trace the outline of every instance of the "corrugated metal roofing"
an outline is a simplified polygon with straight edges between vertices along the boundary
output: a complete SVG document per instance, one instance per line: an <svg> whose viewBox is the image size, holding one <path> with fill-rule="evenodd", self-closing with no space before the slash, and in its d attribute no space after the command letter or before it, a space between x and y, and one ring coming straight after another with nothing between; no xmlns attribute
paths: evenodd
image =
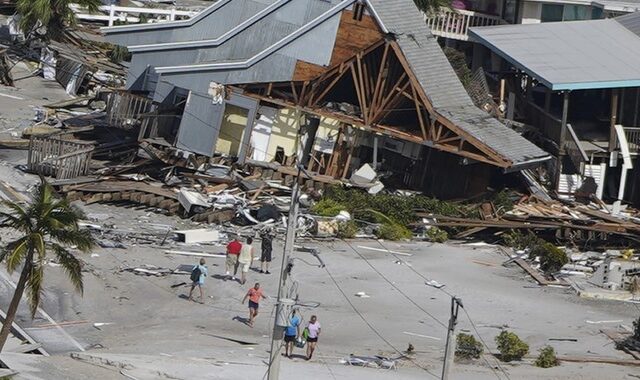
<svg viewBox="0 0 640 380"><path fill-rule="evenodd" d="M640 87L640 39L637 34L639 27L636 14L629 18L580 21L472 28L470 34L473 39L480 42L510 62L516 67L526 72L553 90L567 90L605 88Z"/></svg>
<svg viewBox="0 0 640 380"><path fill-rule="evenodd" d="M616 21L635 34L640 36L640 12L635 12L637 13L633 13L615 18Z"/></svg>
<svg viewBox="0 0 640 380"><path fill-rule="evenodd" d="M417 10L412 0L369 0L389 31L395 34L398 42L414 73L437 112L480 141L498 154L512 162L514 166L548 157L547 153L474 105L437 42L428 30L422 16Z"/></svg>
<svg viewBox="0 0 640 380"><path fill-rule="evenodd" d="M333 43L325 43L329 35L335 36L339 18L334 15L322 21L317 27L311 27L311 21L333 6L349 5L351 1L342 1L295 0L246 29L218 47L209 49L197 48L163 52L136 53L136 59L143 57L150 65L158 67L158 61L164 66L176 64L185 66L159 69L165 79L181 87L195 90L212 81L223 83L265 82L289 79L295 65L294 57L303 56L306 61L327 65ZM382 25L382 29L395 34L399 44L413 71L437 112L515 166L548 157L548 154L475 106L454 72L440 47L429 31L422 15L411 0L369 0L374 16ZM265 57L247 68L233 70L232 66L250 58L265 46L292 38L292 40L268 53ZM177 37L174 33L186 33L190 28L180 28L175 31L156 31L157 39L169 42L189 40L186 36ZM263 8L258 7L249 11L235 8L243 17L231 17L238 23L249 18ZM215 38L236 25L227 23L226 28L207 34L207 38ZM210 17L210 21L200 25L215 24L222 14L222 7ZM238 0L229 2L226 6L248 2L253 0ZM198 40L203 36L196 32L190 40ZM309 29L297 35L302 26ZM327 24L332 24L326 32ZM324 41L319 44L313 41Z"/></svg>

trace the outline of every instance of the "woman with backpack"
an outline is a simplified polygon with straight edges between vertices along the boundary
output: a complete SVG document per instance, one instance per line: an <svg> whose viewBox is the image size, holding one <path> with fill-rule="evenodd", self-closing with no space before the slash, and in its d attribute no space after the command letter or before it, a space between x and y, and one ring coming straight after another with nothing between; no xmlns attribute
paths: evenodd
<svg viewBox="0 0 640 380"><path fill-rule="evenodd" d="M192 270L190 278L192 283L188 299L189 301L193 301L192 295L193 291L196 286L199 288L200 294L200 303L204 303L203 286L208 273L207 267L205 265L205 259L201 258L198 265L194 266Z"/></svg>

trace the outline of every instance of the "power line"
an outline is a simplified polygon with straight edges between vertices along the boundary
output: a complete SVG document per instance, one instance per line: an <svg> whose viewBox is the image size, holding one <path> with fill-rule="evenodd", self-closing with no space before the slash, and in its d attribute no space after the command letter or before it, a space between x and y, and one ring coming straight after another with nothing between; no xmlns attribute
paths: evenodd
<svg viewBox="0 0 640 380"><path fill-rule="evenodd" d="M476 334L487 351L490 351L490 349L480 334L475 324L472 320L467 310L463 307L462 309L470 322ZM425 276L420 272L416 270L413 266L406 265L408 268L421 278L426 281L430 281L430 279ZM389 253L399 260L404 261L389 249L378 239L377 242ZM494 357L497 366L507 379L511 380L509 376L496 358ZM440 287L435 289L439 290L450 297L455 297L451 293L444 289L445 288ZM484 356L483 358L487 364L492 370L498 379L500 378L495 370L489 363L487 359Z"/></svg>
<svg viewBox="0 0 640 380"><path fill-rule="evenodd" d="M409 301L415 306L426 314L443 327L447 328L447 325L441 321L417 303L405 293L396 285L392 282L383 274L368 261L370 260L367 259L354 248L350 243L343 239L343 243L344 242L362 259L382 278L401 294Z"/></svg>
<svg viewBox="0 0 640 380"><path fill-rule="evenodd" d="M355 306L340 286L326 266L324 268L327 273L334 284L339 291L353 310L362 320L369 328L375 334L386 344L396 352L406 358L415 365L433 377L439 380L439 377L412 359L408 357L402 352L398 349L385 338L381 334L362 314Z"/></svg>

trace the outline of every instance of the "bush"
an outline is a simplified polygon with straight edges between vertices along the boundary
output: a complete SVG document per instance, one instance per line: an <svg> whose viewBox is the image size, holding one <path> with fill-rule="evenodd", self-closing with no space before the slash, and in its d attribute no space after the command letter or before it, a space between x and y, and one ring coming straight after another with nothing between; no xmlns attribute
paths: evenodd
<svg viewBox="0 0 640 380"><path fill-rule="evenodd" d="M481 343L477 341L473 335L461 333L457 335L456 342L456 346L455 355L457 358L468 359L478 359L483 352L483 348Z"/></svg>
<svg viewBox="0 0 640 380"><path fill-rule="evenodd" d="M354 221L345 221L343 222L339 222L338 225L337 232L336 236L341 239L352 238L356 235L359 229L357 225Z"/></svg>
<svg viewBox="0 0 640 380"><path fill-rule="evenodd" d="M493 194L491 201L493 204L498 214L501 215L513 209L514 203L513 199L511 197L509 190L504 189L499 192Z"/></svg>
<svg viewBox="0 0 640 380"><path fill-rule="evenodd" d="M428 239L432 242L441 243L443 243L447 241L449 237L447 232L434 226L432 226L426 230L426 235Z"/></svg>
<svg viewBox="0 0 640 380"><path fill-rule="evenodd" d="M340 211L347 210L345 206L331 199L323 198L318 202L313 205L310 210L314 214L327 217L333 217L339 214Z"/></svg>
<svg viewBox="0 0 640 380"><path fill-rule="evenodd" d="M375 232L376 237L380 239L389 240L399 240L410 239L413 235L410 230L403 226L399 224L391 223L387 223L381 225Z"/></svg>
<svg viewBox="0 0 640 380"><path fill-rule="evenodd" d="M501 356L501 360L507 362L517 360L521 360L529 351L529 346L514 333L504 330L495 339Z"/></svg>
<svg viewBox="0 0 640 380"><path fill-rule="evenodd" d="M567 264L569 260L568 260L567 256L563 250L548 242L543 243L535 246L530 250L530 258L539 257L540 259L541 269L546 273L550 273L559 271L563 265Z"/></svg>
<svg viewBox="0 0 640 380"><path fill-rule="evenodd" d="M370 213L370 209L383 214L394 222L402 225L407 226L417 220L416 210L421 210L438 215L457 217L465 217L468 213L465 208L451 202L442 201L432 198L420 195L414 196L406 196L383 194L371 195L359 189L347 189L339 185L335 185L328 188L323 199L332 200L345 207L344 209L362 219L376 223L378 218Z"/></svg>
<svg viewBox="0 0 640 380"><path fill-rule="evenodd" d="M546 346L541 349L538 357L535 362L536 367L547 368L553 367L559 365L559 362L556 356L554 348L550 346Z"/></svg>
<svg viewBox="0 0 640 380"><path fill-rule="evenodd" d="M505 244L508 246L518 250L527 249L527 248L531 249L536 246L544 243L544 240L538 238L535 234L528 230L526 234L518 230L511 230L503 234L502 238Z"/></svg>

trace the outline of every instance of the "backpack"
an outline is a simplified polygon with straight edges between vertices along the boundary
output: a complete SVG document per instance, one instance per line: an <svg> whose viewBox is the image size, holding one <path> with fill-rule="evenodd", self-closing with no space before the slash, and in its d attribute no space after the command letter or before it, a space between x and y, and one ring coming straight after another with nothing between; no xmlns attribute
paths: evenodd
<svg viewBox="0 0 640 380"><path fill-rule="evenodd" d="M190 278L192 282L199 282L200 278L202 272L201 271L200 266L196 266L192 271L190 277Z"/></svg>

